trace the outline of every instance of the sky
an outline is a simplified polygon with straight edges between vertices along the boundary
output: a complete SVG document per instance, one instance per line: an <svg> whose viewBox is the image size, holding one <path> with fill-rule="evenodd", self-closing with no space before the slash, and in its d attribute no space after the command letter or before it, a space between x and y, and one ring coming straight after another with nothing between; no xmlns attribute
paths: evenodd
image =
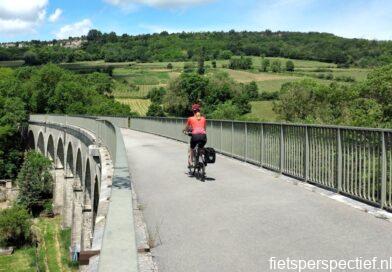
<svg viewBox="0 0 392 272"><path fill-rule="evenodd" d="M130 34L157 33L165 30L169 32L194 31L221 31L238 30L261 31L267 29L274 31L299 31L303 32L314 31L332 33L342 37L384 40L392 40L392 0L65 0L0 0L0 42L62 39L72 36L86 35L89 29L98 29L104 32L114 31L120 35L124 33Z"/></svg>

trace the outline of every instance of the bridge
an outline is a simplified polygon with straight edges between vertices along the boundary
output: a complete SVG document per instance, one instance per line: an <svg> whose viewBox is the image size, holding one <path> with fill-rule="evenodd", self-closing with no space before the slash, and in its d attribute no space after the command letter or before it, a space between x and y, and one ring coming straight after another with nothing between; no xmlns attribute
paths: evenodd
<svg viewBox="0 0 392 272"><path fill-rule="evenodd" d="M55 209L62 215L63 226L72 227L72 243L80 247L80 256L88 260L81 268L90 271L156 271L150 256L161 271L269 271L271 260L284 260L288 258L300 260L348 260L360 257L370 259L374 257L389 260L392 250L391 238L392 178L392 130L323 126L299 125L211 120L208 123L208 145L214 147L220 154L215 165L207 166L207 180L202 182L188 176L186 170L187 137L181 133L184 120L171 118L137 118L83 117L45 115L31 115L27 136L29 146L43 153L53 161L56 182L54 198ZM149 231L142 230L141 213Z"/></svg>

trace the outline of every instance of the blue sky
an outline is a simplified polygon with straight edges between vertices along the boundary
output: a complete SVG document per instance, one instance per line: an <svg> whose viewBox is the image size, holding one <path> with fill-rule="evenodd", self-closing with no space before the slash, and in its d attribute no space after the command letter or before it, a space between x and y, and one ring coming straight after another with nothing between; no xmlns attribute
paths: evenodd
<svg viewBox="0 0 392 272"><path fill-rule="evenodd" d="M94 28L106 32L114 31L119 34L125 33L134 34L159 32L166 30L170 32L220 30L263 30L268 29L275 30L329 32L340 36L384 40L392 40L392 1L388 0L238 0L72 0L65 1L55 0L0 0L0 42L37 39L46 40L56 39L86 34L89 29Z"/></svg>

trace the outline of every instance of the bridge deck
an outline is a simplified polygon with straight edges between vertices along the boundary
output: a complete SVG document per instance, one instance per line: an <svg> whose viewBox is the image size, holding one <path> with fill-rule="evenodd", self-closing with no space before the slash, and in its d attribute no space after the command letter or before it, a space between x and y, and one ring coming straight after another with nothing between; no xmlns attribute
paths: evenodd
<svg viewBox="0 0 392 272"><path fill-rule="evenodd" d="M359 257L368 257L389 258L392 252L392 227L390 223L308 190L282 181L277 175L237 161L218 156L216 164L207 167L207 176L213 178L203 183L186 175L186 145L175 141L144 133L124 129L122 131L127 151L131 175L135 182L137 192L147 224L153 234L158 230L162 243L152 250L157 259L160 271L269 271L269 257L301 259L347 259Z"/></svg>

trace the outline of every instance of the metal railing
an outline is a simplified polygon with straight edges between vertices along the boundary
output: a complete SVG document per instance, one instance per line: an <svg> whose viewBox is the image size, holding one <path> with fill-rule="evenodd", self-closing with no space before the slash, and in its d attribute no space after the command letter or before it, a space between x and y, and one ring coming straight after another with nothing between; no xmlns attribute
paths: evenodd
<svg viewBox="0 0 392 272"><path fill-rule="evenodd" d="M116 271L127 271L134 272L138 271L137 264L137 257L132 203L131 184L125 147L119 127L128 127L129 117L124 117L82 116L55 115L35 114L30 116L30 121L36 123L55 124L59 125L76 127L86 129L95 135L103 145L107 147L114 165L114 171L112 181L111 199L108 212L99 263L99 271L113 271L113 267L116 267Z"/></svg>
<svg viewBox="0 0 392 272"><path fill-rule="evenodd" d="M355 127L285 124L214 120L208 120L207 126L208 136L208 145L214 148L220 153L308 182L336 191L373 205L392 210L392 129L357 128ZM188 137L181 133L186 121L182 118L146 118L130 118L130 129L156 134L184 142L188 141Z"/></svg>

